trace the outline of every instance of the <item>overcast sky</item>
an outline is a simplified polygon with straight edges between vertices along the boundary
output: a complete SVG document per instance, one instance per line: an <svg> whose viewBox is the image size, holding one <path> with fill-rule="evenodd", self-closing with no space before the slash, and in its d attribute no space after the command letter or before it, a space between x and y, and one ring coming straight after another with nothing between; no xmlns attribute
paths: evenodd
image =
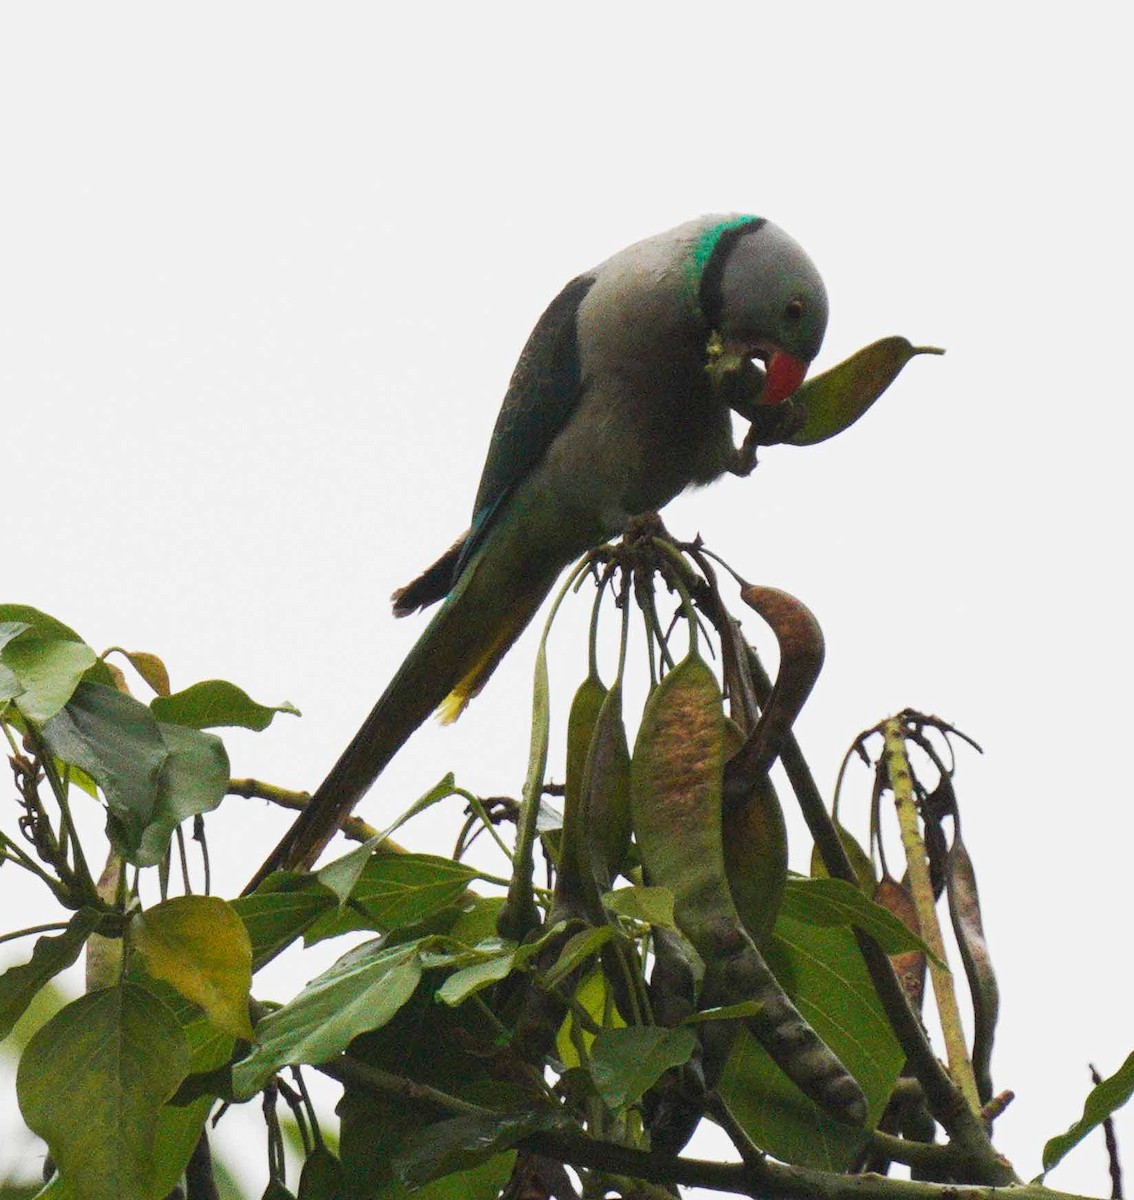
<svg viewBox="0 0 1134 1200"><path fill-rule="evenodd" d="M1132 266L1128 38L1118 5L562 5L218 5L5 5L0 18L0 437L7 504L0 596L36 605L72 625L97 648L118 643L163 654L176 687L222 675L268 703L290 698L305 715L228 741L235 771L299 788L318 784L422 626L391 619L386 599L465 528L492 424L515 358L537 316L565 281L628 243L708 211L748 211L772 217L806 246L828 283L832 315L819 369L886 333L947 347L946 358L918 359L859 426L819 448L768 450L754 476L679 498L665 516L679 537L700 533L749 578L794 591L817 613L828 639L827 667L797 729L825 789L854 733L908 704L939 713L984 743L985 757L962 752L957 784L1004 1000L993 1080L1019 1097L997 1126L997 1142L1025 1177L1038 1172L1043 1141L1079 1115L1090 1060L1110 1074L1131 1049L1129 925L1131 667L1129 281ZM451 768L470 790L517 795L525 765L533 640L529 634L456 727L423 729L388 770L361 810L380 825ZM211 824L213 861L224 888L234 892L286 824L260 803L232 800ZM559 720L584 668L583 616L569 615L556 639L552 683ZM1054 1186L1103 1194L1108 1187L1102 1145L1091 1142L1050 1178ZM447 854L459 821L456 810L408 829L408 843ZM265 983L281 1000L318 969L305 962ZM33 920L55 918L43 895L19 892ZM794 821L793 863L805 866L808 842ZM6 912L19 883L9 870L0 880Z"/></svg>

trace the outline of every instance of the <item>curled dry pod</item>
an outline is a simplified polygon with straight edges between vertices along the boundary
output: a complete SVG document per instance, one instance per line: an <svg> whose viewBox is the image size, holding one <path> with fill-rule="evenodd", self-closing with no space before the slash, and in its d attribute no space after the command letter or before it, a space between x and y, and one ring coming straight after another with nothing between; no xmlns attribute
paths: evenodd
<svg viewBox="0 0 1134 1200"><path fill-rule="evenodd" d="M676 923L703 959L706 973L700 998L703 1008L752 999L760 1002L760 1009L746 1024L784 1073L822 1109L850 1123L861 1124L866 1115L866 1100L857 1083L790 1002L744 928L727 885L722 838L722 796L725 737L720 694L713 672L693 651L655 687L647 703L634 749L631 773L631 807L634 830L649 881L674 892ZM723 1036L705 1044L705 1075L708 1086L714 1086L729 1047Z"/></svg>
<svg viewBox="0 0 1134 1200"><path fill-rule="evenodd" d="M806 417L799 429L787 439L792 444L801 446L816 444L838 434L859 419L889 386L912 357L923 354L941 355L945 351L934 347L914 347L905 337L893 336L876 341L829 370L804 382L793 395L792 400L806 407Z"/></svg>
<svg viewBox="0 0 1134 1200"><path fill-rule="evenodd" d="M746 929L758 947L765 947L775 922L785 886L788 860L787 835L783 812L771 780L766 775L760 777L745 800L725 807L722 816L723 850L726 875L734 904ZM724 739L726 761L743 745L744 735L735 722L726 718Z"/></svg>
<svg viewBox="0 0 1134 1200"><path fill-rule="evenodd" d="M950 915L970 990L974 1013L974 1029L972 1063L981 1103L987 1103L994 1094L990 1071L992 1048L999 1007L999 993L988 945L984 933L975 873L971 859L958 830L948 859L947 886Z"/></svg>
<svg viewBox="0 0 1134 1200"><path fill-rule="evenodd" d="M889 911L914 933L920 936L920 925L912 896L905 885L886 875L879 882L874 890L872 900ZM923 1001L926 969L925 955L920 949L890 955L890 961L914 1010L920 1012Z"/></svg>

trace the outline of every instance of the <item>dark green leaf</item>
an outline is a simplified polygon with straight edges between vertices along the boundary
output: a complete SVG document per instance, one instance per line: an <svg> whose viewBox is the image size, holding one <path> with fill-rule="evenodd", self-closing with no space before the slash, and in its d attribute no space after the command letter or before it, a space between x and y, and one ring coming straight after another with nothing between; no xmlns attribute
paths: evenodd
<svg viewBox="0 0 1134 1200"><path fill-rule="evenodd" d="M150 707L157 720L196 729L227 726L235 726L261 731L269 726L277 713L300 715L299 710L287 702L273 706L265 706L254 701L238 686L223 680L206 680L168 696L157 696L150 703Z"/></svg>
<svg viewBox="0 0 1134 1200"><path fill-rule="evenodd" d="M942 355L942 350L931 347L914 347L905 337L893 336L876 341L829 370L803 383L793 396L793 402L802 404L807 411L803 426L789 439L791 444L802 446L816 444L836 435L858 420L889 386L912 357L922 354Z"/></svg>
<svg viewBox="0 0 1134 1200"><path fill-rule="evenodd" d="M617 915L653 926L675 930L673 893L669 888L653 886L633 886L605 893L602 898L603 906Z"/></svg>
<svg viewBox="0 0 1134 1200"><path fill-rule="evenodd" d="M368 928L385 932L419 923L458 903L466 893L468 885L478 875L475 870L453 860L425 854L384 853L380 851L366 859L349 893L352 908L341 925L338 914L331 913L308 933L309 943L334 935L346 928ZM333 871L337 864L333 863L318 873L319 881L333 887L333 882L346 883L326 874Z"/></svg>
<svg viewBox="0 0 1134 1200"><path fill-rule="evenodd" d="M539 1107L513 1113L462 1116L430 1125L407 1140L398 1155L395 1165L396 1174L408 1187L416 1188L432 1180L479 1165L533 1133L553 1131L573 1127L561 1109Z"/></svg>
<svg viewBox="0 0 1134 1200"><path fill-rule="evenodd" d="M1134 1092L1134 1053L1131 1053L1115 1073L1095 1086L1086 1099L1082 1117L1064 1133L1049 1140L1043 1150L1043 1166L1045 1172L1057 1165L1070 1150L1114 1112L1128 1101Z"/></svg>
<svg viewBox="0 0 1134 1200"><path fill-rule="evenodd" d="M451 1008L436 1003L431 988L423 985L386 1026L355 1040L350 1049L351 1057L403 1077L434 1086L452 1095L482 1105L510 1111L530 1103L517 1086L502 1080L493 1068L493 1054L499 1032L489 1016L474 1004ZM338 1109L341 1120L340 1156L347 1179L347 1196L372 1200L406 1200L409 1194L394 1178L391 1164L405 1140L438 1115L399 1098L347 1083ZM415 1200L495 1200L507 1179L513 1154L507 1152L472 1170L438 1180L413 1195Z"/></svg>
<svg viewBox="0 0 1134 1200"><path fill-rule="evenodd" d="M235 899L230 903L246 926L253 949L253 971L257 970L303 933L322 915L337 908L336 896L311 876L279 872L271 875L252 894Z"/></svg>
<svg viewBox="0 0 1134 1200"><path fill-rule="evenodd" d="M685 1018L682 1024L691 1025L712 1021L742 1019L756 1015L761 1007L761 1001L749 1000L695 1012Z"/></svg>
<svg viewBox="0 0 1134 1200"><path fill-rule="evenodd" d="M604 945L611 940L614 931L609 925L595 927L587 927L574 934L566 941L558 958L545 973L543 982L546 988L554 988L591 957Z"/></svg>
<svg viewBox="0 0 1134 1200"><path fill-rule="evenodd" d="M236 1095L246 1097L255 1094L280 1067L290 1064L323 1062L341 1052L356 1035L378 1028L390 1020L412 995L421 976L420 942L385 949L377 940L354 949L308 985L294 1000L262 1019L255 1030L258 1044L250 1056L234 1066L233 1084Z"/></svg>
<svg viewBox="0 0 1134 1200"><path fill-rule="evenodd" d="M216 735L176 725L159 723L158 731L169 753L159 774L157 799L132 861L141 866L154 865L165 856L172 831L185 820L216 808L226 796L230 773L229 759L223 743Z"/></svg>
<svg viewBox="0 0 1134 1200"><path fill-rule="evenodd" d="M110 687L86 683L79 685L63 710L56 714L43 728L44 739L52 753L62 761L76 765L95 780L107 800L123 850L136 851L157 803L161 772L170 752L152 715L144 705Z"/></svg>
<svg viewBox="0 0 1134 1200"><path fill-rule="evenodd" d="M169 1189L154 1160L160 1110L187 1072L189 1060L182 1031L171 1011L141 986L129 982L85 995L59 1012L32 1038L20 1062L16 1088L27 1125L45 1139L62 1176L84 1200L117 1200L121 1197L158 1200Z"/></svg>
<svg viewBox="0 0 1134 1200"><path fill-rule="evenodd" d="M306 1158L301 1173L297 1196L297 1200L342 1200L345 1186L341 1164L325 1145L319 1143Z"/></svg>
<svg viewBox="0 0 1134 1200"><path fill-rule="evenodd" d="M620 1110L637 1101L668 1069L682 1065L688 1061L697 1043L697 1037L693 1030L684 1026L668 1029L657 1026L630 1026L622 1029L605 1029L596 1035L590 1049L590 1069L596 1088L606 1104L613 1109Z"/></svg>
<svg viewBox="0 0 1134 1200"><path fill-rule="evenodd" d="M98 925L100 918L96 910L84 908L75 913L71 918L66 929L59 934L39 937L36 941L29 962L9 967L0 977L0 1041L7 1037L18 1020L38 993L53 977L76 961L89 935Z"/></svg>
<svg viewBox="0 0 1134 1200"><path fill-rule="evenodd" d="M462 910L449 930L449 937L465 945L474 946L488 939L496 936L496 921L505 899L500 896L474 896L469 894L462 903Z"/></svg>
<svg viewBox="0 0 1134 1200"><path fill-rule="evenodd" d="M438 1000L450 1006L457 1006L474 993L506 977L512 969L515 956L514 948L509 944L497 953L456 971L447 978L436 994Z"/></svg>

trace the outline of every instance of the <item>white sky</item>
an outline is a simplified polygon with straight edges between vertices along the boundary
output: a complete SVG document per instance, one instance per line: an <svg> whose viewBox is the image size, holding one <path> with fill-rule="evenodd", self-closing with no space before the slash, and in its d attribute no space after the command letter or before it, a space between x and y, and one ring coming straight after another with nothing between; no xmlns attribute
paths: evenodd
<svg viewBox="0 0 1134 1200"><path fill-rule="evenodd" d="M1130 322L1129 43L1118 6L696 5L664 15L658 6L405 5L6 6L0 16L0 421L7 514L0 592L61 617L98 648L118 642L164 655L177 687L219 674L268 702L290 698L305 712L262 735L228 737L234 772L312 788L349 737L422 625L390 619L386 598L464 529L492 424L516 354L543 307L567 279L630 242L703 212L741 210L769 215L806 245L827 281L833 314L819 368L890 332L949 348L945 359L918 359L860 426L820 448L769 450L755 476L678 499L665 516L677 535L700 533L750 578L794 591L817 612L829 641L826 671L797 728L825 789L852 735L907 704L938 712L983 742L986 756L964 755L957 784L1004 999L993 1078L1019 1097L998 1125L997 1143L1026 1177L1037 1173L1043 1141L1079 1115L1090 1059L1109 1074L1132 1048L1124 885L1133 828L1128 777L1132 588L1126 564L1132 420L1124 351ZM423 729L386 773L361 811L381 824L450 768L473 791L517 794L525 761L533 638L526 637L457 727ZM259 804L233 800L211 824L213 859L224 888L235 891L286 823ZM560 719L583 671L582 617L560 631L552 674ZM1103 1194L1108 1187L1101 1144L1091 1143L1050 1178L1055 1187ZM54 909L4 871L3 909L50 921ZM456 812L408 830L407 843L448 853ZM317 969L306 962L268 982L281 998Z"/></svg>

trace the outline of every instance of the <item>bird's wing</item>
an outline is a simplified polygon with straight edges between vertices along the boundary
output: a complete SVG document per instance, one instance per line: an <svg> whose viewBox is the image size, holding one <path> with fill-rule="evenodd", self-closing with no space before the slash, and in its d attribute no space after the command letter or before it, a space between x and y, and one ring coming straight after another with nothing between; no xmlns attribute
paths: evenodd
<svg viewBox="0 0 1134 1200"><path fill-rule="evenodd" d="M567 425L578 404L582 386L576 340L578 309L594 282L593 275L581 275L567 284L546 309L529 337L514 370L493 434L476 498L471 526L451 576L454 582L481 545L513 491L537 466L558 434Z"/></svg>

